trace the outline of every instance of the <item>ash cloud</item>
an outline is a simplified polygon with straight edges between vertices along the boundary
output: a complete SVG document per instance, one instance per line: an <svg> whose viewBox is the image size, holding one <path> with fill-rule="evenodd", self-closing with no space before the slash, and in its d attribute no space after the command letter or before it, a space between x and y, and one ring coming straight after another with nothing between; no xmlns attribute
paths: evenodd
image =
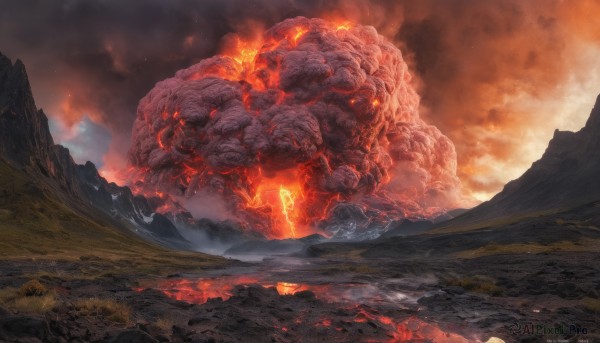
<svg viewBox="0 0 600 343"><path fill-rule="evenodd" d="M436 128L423 122L418 115L419 98L410 84L411 76L399 50L370 26L337 24L318 19L296 18L283 21L265 32L255 51L245 48L246 43L238 43L238 52L232 56L219 55L177 72L174 77L161 81L140 101L133 130L130 160L139 169L146 187L188 196L207 190L223 196L236 214L254 213L254 208L247 199L257 198L259 186L269 177L251 175L259 169L273 173L294 171L306 200L299 217L312 227L321 218L313 209L328 210L333 197L349 200L361 195L371 195L400 212L401 217L427 215L433 199L444 200L435 205L445 208L456 206L456 199L448 199L445 194L458 192L461 184L456 176L456 156L452 142ZM388 188L388 194L380 188L396 177L391 170L396 169L407 175L418 173L423 175L420 184L407 195L402 188ZM269 222L261 226L273 229ZM256 227L256 221L250 221L251 227Z"/></svg>

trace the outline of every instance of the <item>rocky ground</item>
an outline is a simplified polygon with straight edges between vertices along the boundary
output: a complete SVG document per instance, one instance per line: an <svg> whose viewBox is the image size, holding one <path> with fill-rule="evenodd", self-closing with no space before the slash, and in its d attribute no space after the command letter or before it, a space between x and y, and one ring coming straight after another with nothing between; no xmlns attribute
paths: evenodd
<svg viewBox="0 0 600 343"><path fill-rule="evenodd" d="M224 269L208 270L195 274L177 274L159 278L146 275L105 275L91 277L82 271L95 267L93 258L78 262L42 261L5 261L0 266L0 340L12 342L273 342L473 342L498 337L507 342L544 342L548 339L587 339L591 342L599 339L600 307L600 269L594 253L576 252L555 252L536 254L504 254L466 259L398 259L276 258L257 263L237 264ZM25 296L22 286L33 279L39 280L45 290L39 294ZM557 325L565 329L558 335L528 333L528 324L552 329ZM579 336L569 332L572 327L580 330ZM196 285L183 289L181 285Z"/></svg>

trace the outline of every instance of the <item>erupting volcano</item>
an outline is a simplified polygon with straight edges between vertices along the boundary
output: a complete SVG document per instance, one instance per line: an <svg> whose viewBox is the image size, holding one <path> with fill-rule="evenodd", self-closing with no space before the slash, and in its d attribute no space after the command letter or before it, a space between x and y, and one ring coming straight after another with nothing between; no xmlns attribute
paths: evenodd
<svg viewBox="0 0 600 343"><path fill-rule="evenodd" d="M271 237L299 237L310 233L339 206L350 203L371 218L393 219L430 217L456 205L459 199L460 182L456 176L456 155L453 143L435 127L427 124L418 116L419 98L411 84L411 75L399 49L376 32L373 27L299 17L281 22L263 33L258 39L247 41L237 36L229 42L224 54L208 58L158 83L141 101L138 107L129 157L136 174L138 188L146 192L163 192L176 196L194 197L197 193L217 195L240 222Z"/></svg>

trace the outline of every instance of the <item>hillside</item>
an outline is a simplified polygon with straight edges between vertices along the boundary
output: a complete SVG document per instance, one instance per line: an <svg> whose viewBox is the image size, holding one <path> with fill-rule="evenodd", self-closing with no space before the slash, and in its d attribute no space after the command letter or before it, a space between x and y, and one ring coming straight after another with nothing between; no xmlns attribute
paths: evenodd
<svg viewBox="0 0 600 343"><path fill-rule="evenodd" d="M131 270L148 268L158 271L166 267L176 269L217 265L223 263L223 259L197 253L176 252L167 248L173 246L186 248L186 242L168 220L156 221L162 224L158 228L149 220L156 205L151 200L134 196L128 188L110 184L99 176L93 164L77 165L70 156L68 149L54 143L48 128L48 120L43 111L36 108L24 65L19 60L13 65L9 59L0 54L0 232L2 236L0 243L0 258L7 260L16 259L45 259L78 260L91 256L110 262L127 261L126 266Z"/></svg>
<svg viewBox="0 0 600 343"><path fill-rule="evenodd" d="M508 183L501 192L488 201L454 219L437 226L437 232L478 228L491 225L506 224L535 216L546 215L560 212L600 200L600 94L585 126L578 132L561 131L556 130L553 137L541 159L535 162L521 177Z"/></svg>

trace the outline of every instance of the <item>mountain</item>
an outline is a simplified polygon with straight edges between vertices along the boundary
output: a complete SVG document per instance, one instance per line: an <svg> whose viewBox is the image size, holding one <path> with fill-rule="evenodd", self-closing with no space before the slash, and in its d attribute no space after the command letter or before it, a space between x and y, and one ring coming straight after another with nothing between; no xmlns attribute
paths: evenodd
<svg viewBox="0 0 600 343"><path fill-rule="evenodd" d="M500 218L513 219L559 211L573 208L600 200L600 94L585 126L578 132L561 131L556 130L553 137L541 159L535 162L521 177L508 183L501 192L488 201L460 216L439 226L442 227L454 227L481 223Z"/></svg>
<svg viewBox="0 0 600 343"><path fill-rule="evenodd" d="M329 258L359 256L367 258L392 258L405 261L420 258L454 258L469 259L492 256L495 262L502 256L531 256L539 253L542 259L548 254L597 254L600 248L600 95L584 128L577 133L556 131L541 159L533 164L521 177L507 184L502 191L490 200L464 213L456 212L457 217L440 223L406 221L391 223L388 232L376 240L360 242L328 242L311 246L305 251L308 256Z"/></svg>
<svg viewBox="0 0 600 343"><path fill-rule="evenodd" d="M43 202L54 203L90 222L118 229L125 233L135 233L147 240L163 246L180 249L192 249L191 244L183 238L169 219L155 212L156 208L161 205L160 199L150 199L134 195L128 187L121 187L102 178L93 164L89 162L84 165L79 165L74 162L67 148L55 144L49 130L48 119L42 110L36 108L25 67L19 59L13 65L8 58L0 53L0 166L2 182L8 189L3 190L4 198L0 198L0 210L17 220L15 213L21 213L23 209L13 207L20 202L7 200L20 194L21 198L45 206ZM27 189L16 189L17 185ZM12 206L12 210L6 209Z"/></svg>

